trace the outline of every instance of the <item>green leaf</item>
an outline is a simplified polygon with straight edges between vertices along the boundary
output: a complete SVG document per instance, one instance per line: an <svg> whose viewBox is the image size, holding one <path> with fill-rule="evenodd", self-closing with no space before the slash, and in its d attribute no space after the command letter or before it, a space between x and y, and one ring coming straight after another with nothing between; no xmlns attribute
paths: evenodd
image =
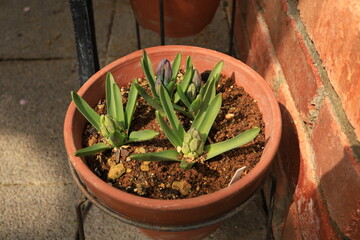
<svg viewBox="0 0 360 240"><path fill-rule="evenodd" d="M135 85L136 83L137 85L137 81L135 78L132 83L128 94L128 98L125 110L125 117L126 129L129 130L133 116L136 106L136 102L138 95L138 91Z"/></svg>
<svg viewBox="0 0 360 240"><path fill-rule="evenodd" d="M217 83L220 78L220 75L217 75L214 80L214 82L213 87L210 87L210 99L209 101L213 100L215 97L216 93L216 89Z"/></svg>
<svg viewBox="0 0 360 240"><path fill-rule="evenodd" d="M130 155L129 158L138 160L147 161L180 161L178 158L179 152L178 154L177 150L173 149L174 150L167 150L159 152L148 153L134 154Z"/></svg>
<svg viewBox="0 0 360 240"><path fill-rule="evenodd" d="M171 81L166 87L167 90L169 94L170 98L172 97L174 88L175 86L175 81Z"/></svg>
<svg viewBox="0 0 360 240"><path fill-rule="evenodd" d="M205 113L201 123L195 128L194 126L191 127L197 129L201 134L202 136L202 140L205 142L209 133L210 130L217 116L221 106L222 102L222 96L220 92L210 103L211 108L208 109Z"/></svg>
<svg viewBox="0 0 360 240"><path fill-rule="evenodd" d="M172 67L172 78L171 76L172 81L176 82L177 75L179 71L182 58L182 55L180 51L176 56L173 62Z"/></svg>
<svg viewBox="0 0 360 240"><path fill-rule="evenodd" d="M100 116L89 106L87 102L83 99L76 93L72 91L71 93L72 99L74 102L77 108L88 121L99 131L100 131Z"/></svg>
<svg viewBox="0 0 360 240"><path fill-rule="evenodd" d="M189 110L190 108L190 106L191 104L185 95L181 87L178 87L177 89L177 93L181 100L185 105Z"/></svg>
<svg viewBox="0 0 360 240"><path fill-rule="evenodd" d="M213 81L217 75L220 75L223 68L224 63L225 62L221 61L219 62L215 65L208 78L207 82L209 81Z"/></svg>
<svg viewBox="0 0 360 240"><path fill-rule="evenodd" d="M191 119L191 120L194 119L194 116L187 111L183 109L184 108L180 106L175 104L174 102L172 105L175 111L182 114L187 117Z"/></svg>
<svg viewBox="0 0 360 240"><path fill-rule="evenodd" d="M84 148L77 151L76 151L74 155L77 156L86 156L91 155L96 153L101 152L105 150L107 150L113 148L109 146L102 142L100 143L98 143L89 147Z"/></svg>
<svg viewBox="0 0 360 240"><path fill-rule="evenodd" d="M204 151L208 153L207 154L206 160L208 160L216 156L228 151L246 144L254 139L258 134L260 132L260 128L256 127L254 128L246 131L242 133L231 139L222 142L209 145L208 145L204 147Z"/></svg>
<svg viewBox="0 0 360 240"><path fill-rule="evenodd" d="M155 114L156 114L157 122L158 122L160 127L166 136L176 149L177 146L182 146L182 139L178 138L180 137L176 135L173 130L170 129L166 122L160 115L158 111L156 111Z"/></svg>
<svg viewBox="0 0 360 240"><path fill-rule="evenodd" d="M183 78L183 80L180 85L181 86L177 85L177 88L181 87L183 91L183 92L187 92L186 91L191 82L194 71L191 67L190 69L187 70ZM174 99L174 103L177 103L180 99L181 98L177 95L179 94L175 94Z"/></svg>
<svg viewBox="0 0 360 240"><path fill-rule="evenodd" d="M217 86L220 79L220 76L222 75L219 74L214 77L215 85L216 86Z"/></svg>
<svg viewBox="0 0 360 240"><path fill-rule="evenodd" d="M159 112L162 116L166 116L164 111L159 102L158 102L153 98L137 83L134 84L134 85L138 91L140 95L144 98L146 102Z"/></svg>
<svg viewBox="0 0 360 240"><path fill-rule="evenodd" d="M200 95L204 97L204 99L206 98L208 102L214 97L215 97L216 90L216 86L215 81L207 81L205 85L200 89ZM211 95L208 95L209 94Z"/></svg>
<svg viewBox="0 0 360 240"><path fill-rule="evenodd" d="M205 97L204 95L200 95L203 96L203 97L200 108L198 111L198 112L195 117L194 121L192 125L193 128L198 129L200 125L201 125L206 113L211 105L209 105L210 103L211 96L213 92L210 90L208 90L214 88L214 81L210 81L212 82L207 82L204 87L207 86L207 91L205 91Z"/></svg>
<svg viewBox="0 0 360 240"><path fill-rule="evenodd" d="M169 96L165 88L166 87L161 86L160 91L160 98L161 104L167 117L169 121L170 125L175 133L176 134L178 135L180 139L183 139L185 134L185 130L184 129L177 118Z"/></svg>
<svg viewBox="0 0 360 240"><path fill-rule="evenodd" d="M108 71L106 78L106 94L107 114L108 114L113 117L119 121L121 126L125 128L125 120L123 107L122 98L122 94L120 89L116 83L114 79L112 74Z"/></svg>
<svg viewBox="0 0 360 240"><path fill-rule="evenodd" d="M196 98L191 104L189 108L189 111L192 115L197 116L195 115L199 112L198 111L200 108L202 100L201 101L202 97L201 95L198 95Z"/></svg>
<svg viewBox="0 0 360 240"><path fill-rule="evenodd" d="M187 162L186 159L183 158L182 160L181 158L180 167L181 168L185 170L191 169L192 167L196 162Z"/></svg>
<svg viewBox="0 0 360 240"><path fill-rule="evenodd" d="M150 140L158 136L160 134L156 131L152 130L143 130L141 131L132 131L129 136L129 138L127 142L137 142Z"/></svg>
<svg viewBox="0 0 360 240"><path fill-rule="evenodd" d="M186 60L186 70L191 69L193 69L193 64L192 60L190 56L188 56Z"/></svg>
<svg viewBox="0 0 360 240"><path fill-rule="evenodd" d="M116 118L116 109L115 105L111 105L112 93L112 85L114 80L112 75L109 71L106 76L105 89L106 96L107 114L108 114L113 117ZM113 81L111 81L112 79Z"/></svg>
<svg viewBox="0 0 360 240"><path fill-rule="evenodd" d="M147 79L149 84L150 89L153 95L153 96L157 96L155 89L155 76L152 68L152 64L150 59L145 50L143 50L143 55L141 59L141 62L142 68Z"/></svg>

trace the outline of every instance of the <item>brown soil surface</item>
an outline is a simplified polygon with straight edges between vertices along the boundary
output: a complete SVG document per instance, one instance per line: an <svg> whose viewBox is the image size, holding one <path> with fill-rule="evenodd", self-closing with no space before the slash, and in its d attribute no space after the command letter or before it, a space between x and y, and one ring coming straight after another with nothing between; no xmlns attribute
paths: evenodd
<svg viewBox="0 0 360 240"><path fill-rule="evenodd" d="M106 178L111 165L116 164L116 159L114 151L106 151L86 158L87 163L93 172L102 179L115 187L127 192L145 197L160 199L178 199L195 197L214 192L228 186L231 179L237 169L246 166L246 170L242 174L246 175L258 163L264 147L265 139L262 116L255 101L240 87L236 87L232 79L221 77L217 91L222 93L223 103L219 114L209 135L210 139L215 143L229 139L256 126L262 129L260 133L255 140L241 147L227 152L207 161L203 164L197 163L189 170L180 169L178 162L145 162L128 159L129 155L135 152L154 152L174 148L161 131L156 121L153 109L140 97L131 128L135 130L152 129L161 133L156 139L123 147L120 153L120 160L126 168L126 173L114 181ZM89 124L84 132L84 147L100 141L100 134ZM100 115L106 111L103 99L95 109ZM189 125L180 114L179 118L183 123L186 131ZM173 186L180 183L185 185L180 189ZM122 89L126 100L127 89ZM187 193L183 188L190 189ZM141 85L145 85L144 80Z"/></svg>

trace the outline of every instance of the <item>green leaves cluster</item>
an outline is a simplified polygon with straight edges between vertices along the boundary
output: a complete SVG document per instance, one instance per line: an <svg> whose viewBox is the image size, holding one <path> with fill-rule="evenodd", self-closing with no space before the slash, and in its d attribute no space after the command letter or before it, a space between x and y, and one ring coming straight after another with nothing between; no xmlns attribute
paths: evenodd
<svg viewBox="0 0 360 240"><path fill-rule="evenodd" d="M100 116L76 93L72 92L72 98L78 109L86 118L104 137L104 142L80 150L75 153L76 156L84 156L132 142L149 140L157 136L157 132L150 130L129 132L136 105L136 101L138 94L142 96L148 104L154 108L157 121L162 130L175 149L152 153L132 154L129 158L147 161L178 161L182 169L188 169L198 162L202 163L218 155L252 141L261 130L257 127L244 132L229 140L212 144L207 144L209 133L222 105L222 97L221 93L216 94L216 89L224 63L221 61L215 65L206 82L202 82L200 74L194 67L190 56L186 60L186 68L184 76L178 77L182 56L181 52L177 54L172 64L166 59L162 59L157 67L155 77L149 56L144 50L141 60L141 65L149 86L150 94L138 84L137 80L133 80L129 93L126 108L124 109L121 92L110 72L106 78L106 94L107 114ZM185 130L177 117L176 112L180 113L192 121L189 130Z"/></svg>
<svg viewBox="0 0 360 240"><path fill-rule="evenodd" d="M130 132L130 127L133 117L135 111L138 92L134 85L136 81L135 79L129 90L128 99L125 109L124 108L122 100L122 94L120 89L114 80L113 75L109 72L106 77L106 102L107 114L101 116L94 111L83 98L81 98L76 92L71 92L72 98L77 108L82 114L102 135L105 141L79 150L75 152L75 156L85 156L124 145L129 143L149 140L155 138L159 133L152 130L134 131Z"/></svg>
<svg viewBox="0 0 360 240"><path fill-rule="evenodd" d="M236 148L249 142L255 138L261 130L257 127L240 134L229 140L218 143L208 145L203 147L206 141L211 128L219 112L222 102L222 98L221 93L215 95L215 91L205 91L204 99L208 99L210 102L203 102L188 132L186 132L177 117L174 109L172 105L171 99L165 87L161 85L159 93L160 101L169 124L169 126L165 120L157 110L156 113L156 118L163 132L176 149L153 153L134 154L129 157L133 159L151 161L180 161L180 167L184 169L189 169L197 162L203 162L232 149Z"/></svg>

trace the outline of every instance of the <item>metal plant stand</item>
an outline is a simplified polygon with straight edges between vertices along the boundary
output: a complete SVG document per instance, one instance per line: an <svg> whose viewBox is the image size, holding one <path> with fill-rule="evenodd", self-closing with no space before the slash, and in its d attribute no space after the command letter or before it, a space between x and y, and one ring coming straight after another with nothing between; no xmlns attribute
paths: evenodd
<svg viewBox="0 0 360 240"><path fill-rule="evenodd" d="M243 203L237 207L217 218L209 220L205 222L189 225L168 226L152 225L145 223L132 220L119 213L114 211L105 205L86 189L69 160L69 165L72 175L82 194L81 198L78 201L75 206L76 210L78 226L76 233L75 239L85 240L84 229L84 221L88 212L93 204L101 210L113 217L123 222L136 227L158 231L171 231L175 232L180 231L188 231L206 227L225 221L241 211L246 207L247 203L253 200L260 191L260 193L264 204L263 209L267 217L266 240L270 240L273 239L272 226L271 227L273 212L276 187L276 182L275 178L271 176L271 184L270 191L269 206L266 205L265 193L262 186Z"/></svg>
<svg viewBox="0 0 360 240"><path fill-rule="evenodd" d="M87 214L93 204L100 209L111 216L123 222L142 228L159 231L184 231L193 230L209 226L223 221L233 216L246 207L246 203L254 199L257 193L261 192L262 199L264 203L264 211L267 217L267 223L266 240L273 239L272 228L272 220L276 187L276 181L275 177L271 176L271 180L269 202L269 207L266 203L265 193L262 187L257 190L245 203L235 208L221 216L215 219L193 225L169 226L157 226L135 221L127 218L119 213L114 211L106 206L87 190L79 178L75 170L69 160L69 166L73 177L75 181L82 193L81 197L76 204L76 210L78 227L76 233L75 239L85 240L84 229L84 221ZM95 73L99 70L99 63L95 33L92 0L69 0L73 20L79 68L79 73L80 85L82 85ZM164 17L164 0L159 0L160 24L160 44L165 46ZM233 0L230 29L229 55L233 54L233 41L236 5L236 0ZM135 30L136 28L137 46L141 50L141 42L139 25L136 21Z"/></svg>

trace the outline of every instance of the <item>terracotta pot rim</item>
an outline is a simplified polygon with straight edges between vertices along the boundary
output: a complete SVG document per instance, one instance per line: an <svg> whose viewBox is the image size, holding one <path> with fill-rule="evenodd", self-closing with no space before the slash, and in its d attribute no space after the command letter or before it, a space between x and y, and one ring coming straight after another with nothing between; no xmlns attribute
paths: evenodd
<svg viewBox="0 0 360 240"><path fill-rule="evenodd" d="M144 208L153 208L161 210L181 209L185 209L197 207L204 205L210 202L216 202L231 195L239 189L244 188L253 181L256 177L265 173L269 167L276 153L280 141L281 131L281 117L279 107L271 89L259 75L249 67L240 61L228 55L216 51L198 47L182 45L167 45L148 48L145 49L149 55L158 51L168 51L176 53L190 50L194 52L201 51L206 51L206 54L215 56L216 55L225 62L231 61L237 64L243 65L244 69L258 75L259 79L265 83L263 87L270 97L269 102L273 112L273 115L280 127L276 129L271 137L273 141L269 141L266 147L272 147L266 152L267 156L263 157L259 163L245 176L230 186L213 193L188 199L165 200L159 199L152 199L134 195L115 188L106 183L94 174L80 157L76 157L71 154L69 158L76 171L86 178L90 181L94 182L94 185L115 198L127 199L126 201L131 203L136 206ZM139 50L130 54L120 58L109 64L96 73L82 86L78 92L79 95L83 95L87 90L96 80L102 76L104 71L108 72L116 66L125 62L131 59L141 58L142 50ZM71 102L65 117L64 136L66 149L68 153L74 153L76 149L71 134L72 121L76 108L73 102Z"/></svg>

